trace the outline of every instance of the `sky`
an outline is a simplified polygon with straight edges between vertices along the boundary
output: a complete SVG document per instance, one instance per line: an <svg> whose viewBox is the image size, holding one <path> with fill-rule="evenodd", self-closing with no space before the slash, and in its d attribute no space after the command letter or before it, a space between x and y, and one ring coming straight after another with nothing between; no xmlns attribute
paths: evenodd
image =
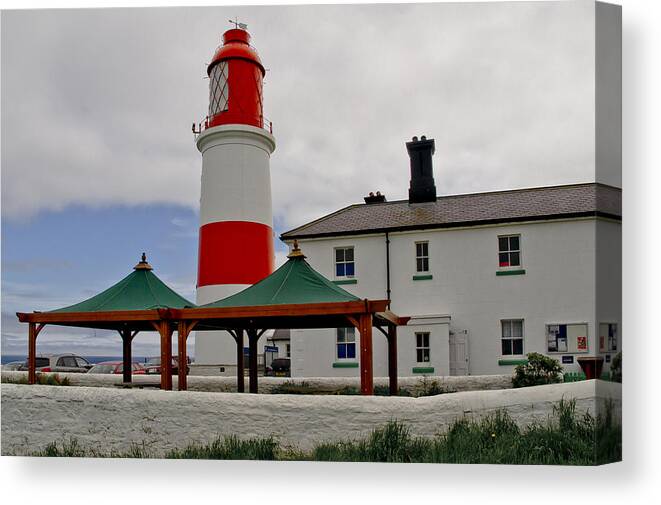
<svg viewBox="0 0 661 505"><path fill-rule="evenodd" d="M271 160L274 225L276 235L352 203L379 189L390 200L407 198L409 171L405 142L415 135L436 139L435 176L439 195L591 181L595 180L594 125L594 3L586 0L571 2L303 6L103 9L4 11L1 19L2 354L25 354L27 329L16 321L15 311L49 310L74 303L101 291L129 273L144 250L157 275L185 297L195 299L201 161L190 127L206 115L208 88L205 69L232 17L246 23L267 72L264 87L265 115L272 123L277 146ZM90 355L120 355L119 336L91 330L48 327L39 336L39 352L72 351ZM157 336L147 334L134 340L134 355L157 355ZM277 265L285 259L285 246L276 239ZM603 182L621 185L616 175L607 173Z"/></svg>

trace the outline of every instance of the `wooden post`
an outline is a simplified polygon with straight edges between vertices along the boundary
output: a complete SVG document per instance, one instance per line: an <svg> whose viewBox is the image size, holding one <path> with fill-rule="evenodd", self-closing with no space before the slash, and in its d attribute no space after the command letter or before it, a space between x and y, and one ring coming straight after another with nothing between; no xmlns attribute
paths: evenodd
<svg viewBox="0 0 661 505"><path fill-rule="evenodd" d="M390 324L392 325L388 325L388 360L389 382L389 391L391 396L396 396L398 393L398 375L397 352L397 326Z"/></svg>
<svg viewBox="0 0 661 505"><path fill-rule="evenodd" d="M187 370L188 366L187 361L187 338L189 331L186 321L179 321L177 330L178 336L177 346L178 356L178 390L183 391L187 390Z"/></svg>
<svg viewBox="0 0 661 505"><path fill-rule="evenodd" d="M39 324L31 322L29 325L28 360L28 384L36 384L36 340L38 335L45 325L44 323Z"/></svg>
<svg viewBox="0 0 661 505"><path fill-rule="evenodd" d="M36 382L36 324L31 322L29 325L28 360L28 384L35 384Z"/></svg>
<svg viewBox="0 0 661 505"><path fill-rule="evenodd" d="M237 348L237 352L236 356L237 360L237 392L242 393L246 392L245 391L244 353L243 351L244 343L244 331L241 329L237 329L235 333L235 339Z"/></svg>
<svg viewBox="0 0 661 505"><path fill-rule="evenodd" d="M132 337L130 329L125 329L120 331L121 336L123 344L123 383L132 383Z"/></svg>
<svg viewBox="0 0 661 505"><path fill-rule="evenodd" d="M161 362L160 366L161 378L161 389L166 390L172 390L172 329L169 321L160 321L159 326L159 331L161 339Z"/></svg>
<svg viewBox="0 0 661 505"><path fill-rule="evenodd" d="M373 395L374 391L373 384L373 367L372 344L372 317L369 313L360 315L359 327L360 335L360 368L361 390L361 395Z"/></svg>
<svg viewBox="0 0 661 505"><path fill-rule="evenodd" d="M249 343L249 392L254 394L258 393L258 381L257 358L257 344L259 336L256 329L252 329L247 330Z"/></svg>

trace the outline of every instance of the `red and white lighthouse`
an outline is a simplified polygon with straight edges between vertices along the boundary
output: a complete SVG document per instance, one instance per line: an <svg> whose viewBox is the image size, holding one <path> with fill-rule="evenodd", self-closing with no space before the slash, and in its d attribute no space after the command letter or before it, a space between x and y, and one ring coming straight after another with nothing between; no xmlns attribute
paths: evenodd
<svg viewBox="0 0 661 505"><path fill-rule="evenodd" d="M275 150L275 140L263 116L263 100L262 87L265 70L255 49L250 46L250 34L242 26L224 32L223 43L216 51L207 69L209 80L209 109L207 118L198 132L197 146L203 157L201 185L197 294L197 304L204 304L229 296L257 282L272 273L274 266L272 207L269 161L271 153ZM235 359L235 346L231 339L219 339L217 335L198 333L196 337L196 362L212 364L233 363Z"/></svg>

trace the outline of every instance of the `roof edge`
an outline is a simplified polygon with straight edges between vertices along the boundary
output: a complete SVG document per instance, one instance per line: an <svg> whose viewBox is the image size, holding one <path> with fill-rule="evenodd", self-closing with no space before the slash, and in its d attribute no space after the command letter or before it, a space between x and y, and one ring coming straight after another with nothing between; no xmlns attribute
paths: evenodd
<svg viewBox="0 0 661 505"><path fill-rule="evenodd" d="M363 235L421 230L461 228L467 227L500 224L572 219L591 217L599 217L621 221L622 217L618 215L597 211L590 211L586 212L532 216L525 216L517 218L509 218L448 223L434 223L422 225L416 225L369 229L348 231L310 234L303 234L286 236L283 234L279 237L282 241L298 239L304 239L347 236Z"/></svg>

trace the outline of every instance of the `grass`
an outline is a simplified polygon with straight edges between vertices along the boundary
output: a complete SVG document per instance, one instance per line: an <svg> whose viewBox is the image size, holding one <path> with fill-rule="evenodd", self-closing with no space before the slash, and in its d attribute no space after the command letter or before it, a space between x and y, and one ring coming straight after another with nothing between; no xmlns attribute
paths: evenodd
<svg viewBox="0 0 661 505"><path fill-rule="evenodd" d="M165 458L185 459L280 460L295 460L351 462L454 463L579 465L602 464L621 460L621 427L613 420L613 404L608 404L603 416L580 415L576 413L575 401L562 400L554 408L553 415L544 423L539 423L520 429L505 411L499 411L478 420L463 418L456 420L446 432L432 437L413 436L407 425L394 420L375 430L367 437L359 440L321 443L308 452L283 447L272 437L264 438L240 439L236 436L221 437L206 445L195 444L166 453ZM35 452L33 456L96 457L129 457L138 458L155 457L146 447L135 444L127 451L104 454L95 449L84 448L73 438L61 444L51 443L43 451Z"/></svg>

